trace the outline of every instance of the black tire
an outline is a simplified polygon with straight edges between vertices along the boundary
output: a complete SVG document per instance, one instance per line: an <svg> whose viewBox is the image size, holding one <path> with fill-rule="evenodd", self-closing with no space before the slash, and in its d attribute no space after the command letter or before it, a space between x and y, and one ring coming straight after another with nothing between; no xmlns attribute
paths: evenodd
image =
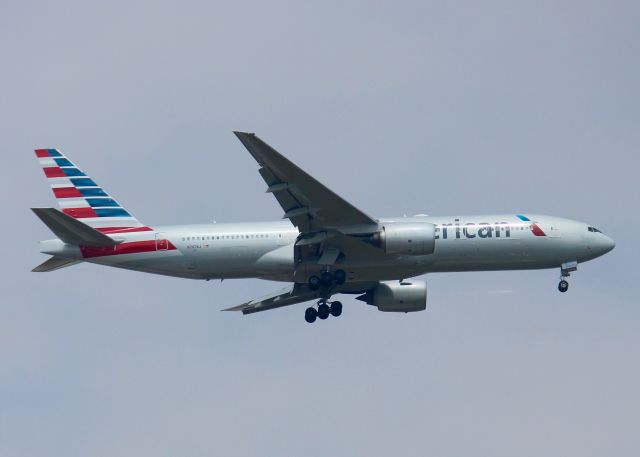
<svg viewBox="0 0 640 457"><path fill-rule="evenodd" d="M319 277L314 275L309 278L308 282L308 286L310 290L314 291L319 289L321 284L321 281Z"/></svg>
<svg viewBox="0 0 640 457"><path fill-rule="evenodd" d="M558 290L561 292L567 292L567 291L569 287L569 283L565 280L561 280L558 286Z"/></svg>
<svg viewBox="0 0 640 457"><path fill-rule="evenodd" d="M311 307L310 307L306 309L305 314L305 318L306 322L311 323L315 322L317 316L317 312L315 308Z"/></svg>
<svg viewBox="0 0 640 457"><path fill-rule="evenodd" d="M339 285L343 284L346 280L346 273L343 269L339 269L335 271L334 275L335 283Z"/></svg>
<svg viewBox="0 0 640 457"><path fill-rule="evenodd" d="M332 273L326 271L321 273L320 280L322 286L329 287L333 283L334 277Z"/></svg>
<svg viewBox="0 0 640 457"><path fill-rule="evenodd" d="M331 303L330 310L331 315L335 317L339 317L342 313L342 303L338 301L335 301Z"/></svg>
<svg viewBox="0 0 640 457"><path fill-rule="evenodd" d="M323 320L327 319L330 313L330 309L328 305L324 304L322 304L318 306L317 317Z"/></svg>

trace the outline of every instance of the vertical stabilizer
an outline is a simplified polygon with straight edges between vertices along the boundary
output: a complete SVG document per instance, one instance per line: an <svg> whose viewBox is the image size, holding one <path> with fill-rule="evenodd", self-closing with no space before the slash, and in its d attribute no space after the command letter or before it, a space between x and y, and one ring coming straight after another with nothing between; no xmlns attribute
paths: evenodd
<svg viewBox="0 0 640 457"><path fill-rule="evenodd" d="M134 217L104 190L57 149L36 149L35 153L63 213L78 220L103 233L121 233L153 230L140 222Z"/></svg>

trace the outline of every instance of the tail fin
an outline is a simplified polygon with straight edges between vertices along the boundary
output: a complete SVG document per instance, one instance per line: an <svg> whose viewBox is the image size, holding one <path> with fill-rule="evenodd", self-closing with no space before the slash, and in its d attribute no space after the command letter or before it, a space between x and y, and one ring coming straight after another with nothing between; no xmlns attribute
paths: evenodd
<svg viewBox="0 0 640 457"><path fill-rule="evenodd" d="M44 171L62 212L103 233L121 233L153 230L140 222L121 206L107 193L68 159L56 149L36 149L35 153Z"/></svg>

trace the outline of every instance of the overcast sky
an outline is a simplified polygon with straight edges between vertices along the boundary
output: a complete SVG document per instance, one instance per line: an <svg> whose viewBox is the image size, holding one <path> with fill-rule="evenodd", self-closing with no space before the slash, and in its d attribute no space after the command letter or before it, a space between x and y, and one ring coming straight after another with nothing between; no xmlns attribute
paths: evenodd
<svg viewBox="0 0 640 457"><path fill-rule="evenodd" d="M640 316L638 174L640 139L640 7L638 1L274 2L61 1L52 2L0 1L0 127L4 160L0 324L0 455L5 456L410 456L637 456L640 452ZM283 286L259 280L201 282L81 265L44 275L29 270L44 260L36 242L52 236L28 208L55 204L32 150L39 147L59 147L146 224L275 220L283 214L257 173L257 165L231 132L236 129L254 132L357 206L375 217L422 213L437 215L531 212L563 216L591 223L617 240L616 250L579 268L566 295L556 290L559 271L429 274L428 310L416 314L388 315L346 296L343 316L309 325L303 321L304 304L248 316L218 311Z"/></svg>

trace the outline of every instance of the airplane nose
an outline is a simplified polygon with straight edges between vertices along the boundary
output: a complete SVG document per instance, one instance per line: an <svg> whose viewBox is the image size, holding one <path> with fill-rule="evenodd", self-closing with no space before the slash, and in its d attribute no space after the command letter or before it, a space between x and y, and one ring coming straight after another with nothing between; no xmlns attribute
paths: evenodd
<svg viewBox="0 0 640 457"><path fill-rule="evenodd" d="M610 251L614 249L615 245L615 241L611 238L610 237L606 237L605 246L605 253Z"/></svg>
<svg viewBox="0 0 640 457"><path fill-rule="evenodd" d="M613 239L607 236L603 235L597 238L599 238L596 244L597 251L599 251L599 255L603 255L611 251L615 247L615 243Z"/></svg>

